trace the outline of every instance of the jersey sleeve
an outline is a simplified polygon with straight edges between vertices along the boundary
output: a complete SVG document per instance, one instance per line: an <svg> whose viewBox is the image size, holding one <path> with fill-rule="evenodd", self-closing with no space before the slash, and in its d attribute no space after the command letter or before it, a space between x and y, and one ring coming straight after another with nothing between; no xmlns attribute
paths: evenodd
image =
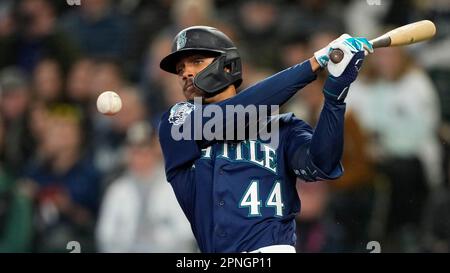
<svg viewBox="0 0 450 273"><path fill-rule="evenodd" d="M312 70L311 64L308 60L288 68L273 75L245 89L235 96L227 100L220 102L219 105L242 105L244 106L253 105L257 106L262 105L276 105L281 106L299 90L317 78L316 74Z"/></svg>
<svg viewBox="0 0 450 273"><path fill-rule="evenodd" d="M196 141L192 136L181 138L183 137L175 135L181 132L176 130L182 125L180 120L174 120L174 111L181 111L181 113L177 113L179 119L186 119L187 116L184 117L180 115L189 115L189 108L185 108L184 110L177 109L173 110L175 106L171 108L171 112L165 113L160 120L159 129L159 139L164 159L166 176L168 181L171 183L177 173L178 172L186 169L190 169L195 160L201 157L201 150Z"/></svg>
<svg viewBox="0 0 450 273"><path fill-rule="evenodd" d="M290 126L285 139L287 159L290 167L297 176L308 182L338 179L343 173L343 167L340 161L342 156L343 136L343 127L344 113L342 107L334 105L328 105L326 101L317 126L314 130L306 123L294 117L290 122Z"/></svg>
<svg viewBox="0 0 450 273"><path fill-rule="evenodd" d="M172 107L171 112L165 113L160 120L159 129L159 139L165 163L165 171L167 180L171 185L178 201L186 216L190 219L193 215L192 209L193 205L193 199L195 195L194 175L192 167L196 159L201 158L201 150L193 138L179 139L173 137L173 132L174 126L176 127L180 126L184 117L180 114L187 115L190 108L183 104L180 110L180 105ZM178 114L177 118L174 114Z"/></svg>

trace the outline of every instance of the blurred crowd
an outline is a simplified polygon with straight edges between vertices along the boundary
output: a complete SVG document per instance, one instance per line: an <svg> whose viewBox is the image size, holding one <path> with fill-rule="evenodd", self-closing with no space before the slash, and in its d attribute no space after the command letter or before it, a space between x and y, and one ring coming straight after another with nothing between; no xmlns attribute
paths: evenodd
<svg viewBox="0 0 450 273"><path fill-rule="evenodd" d="M68 252L66 246L71 241L79 241L82 252L198 252L189 224L178 205L170 185L165 180L163 163L156 132L160 115L175 103L184 100L179 83L174 76L159 69L159 60L169 52L174 35L183 28L194 25L209 25L219 28L234 40L243 58L244 80L242 89L280 70L303 61L343 33L371 38L397 26L424 19L433 20L437 26L437 36L432 41L407 47L378 49L366 61L358 79L352 86L347 102L344 155L345 174L339 181L314 183L296 182L303 209L297 218L297 252L367 252L367 242L378 241L383 252L450 252L450 159L450 2L435 0L424 1L302 0L81 0L79 7L60 0L0 0L0 252ZM323 103L322 88L325 74L321 73L317 80L302 90L282 110L292 112L314 126ZM98 95L107 89L117 92L123 100L122 112L110 118L96 112L95 102Z"/></svg>

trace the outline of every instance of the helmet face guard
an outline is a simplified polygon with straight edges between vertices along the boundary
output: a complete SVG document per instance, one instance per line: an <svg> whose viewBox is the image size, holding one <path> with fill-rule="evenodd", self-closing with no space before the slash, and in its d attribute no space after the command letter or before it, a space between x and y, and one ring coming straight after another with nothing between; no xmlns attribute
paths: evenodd
<svg viewBox="0 0 450 273"><path fill-rule="evenodd" d="M220 92L227 88L229 85L233 84L237 87L242 83L241 63L239 55L231 53L229 54L223 54L219 56L209 65L195 76L193 82L195 87L209 94L215 94Z"/></svg>
<svg viewBox="0 0 450 273"><path fill-rule="evenodd" d="M214 28L203 26L196 26L185 29L178 33L173 42L172 47L172 53L161 60L160 68L170 73L177 74L176 69L176 65L183 56L196 53L212 53L217 56L213 62L195 76L194 81L194 86L208 94L213 95L222 91L230 85L234 84L237 89L242 82L242 67L240 57L236 48L232 42L226 35Z"/></svg>

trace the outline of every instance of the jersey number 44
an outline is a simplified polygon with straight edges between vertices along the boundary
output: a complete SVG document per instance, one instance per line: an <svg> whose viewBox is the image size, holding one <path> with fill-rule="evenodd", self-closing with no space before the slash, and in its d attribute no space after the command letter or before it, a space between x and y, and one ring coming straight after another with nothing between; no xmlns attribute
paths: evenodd
<svg viewBox="0 0 450 273"><path fill-rule="evenodd" d="M262 216L260 210L261 210L262 202L260 198L259 187L259 181L253 180L249 185L242 198L239 204L239 208L248 208L249 212L247 216L252 217ZM276 180L266 200L265 205L267 207L274 207L274 216L279 217L283 217L283 209L284 205L282 200L281 187L281 183Z"/></svg>

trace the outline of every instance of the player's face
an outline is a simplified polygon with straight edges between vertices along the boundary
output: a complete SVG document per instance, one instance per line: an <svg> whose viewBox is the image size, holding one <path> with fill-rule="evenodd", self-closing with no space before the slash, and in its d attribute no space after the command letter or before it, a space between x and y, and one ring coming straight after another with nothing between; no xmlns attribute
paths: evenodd
<svg viewBox="0 0 450 273"><path fill-rule="evenodd" d="M196 97L204 97L205 93L197 88L193 85L193 80L196 75L214 61L214 57L208 57L200 54L197 54L184 57L179 61L176 67L176 70L181 83L184 95L187 100L192 100Z"/></svg>

